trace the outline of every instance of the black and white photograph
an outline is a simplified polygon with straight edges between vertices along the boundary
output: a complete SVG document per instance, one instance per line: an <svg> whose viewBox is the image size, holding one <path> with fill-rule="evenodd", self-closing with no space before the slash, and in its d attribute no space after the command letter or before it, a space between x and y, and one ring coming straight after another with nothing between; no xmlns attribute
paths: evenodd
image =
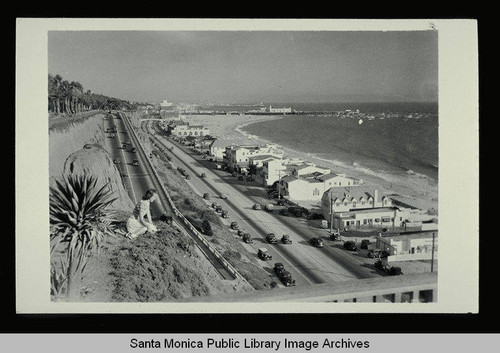
<svg viewBox="0 0 500 353"><path fill-rule="evenodd" d="M474 181L460 180L453 168L476 171L474 163L457 166L453 155L475 140L455 142L454 138L466 133L448 129L475 125L474 108L451 111L442 50L448 37L440 35L440 21L322 21L160 20L108 21L55 19L45 24L45 41L36 44L44 57L34 108L23 113L43 118L35 138L22 141L23 149L35 148L48 153L32 163L43 172L22 176L37 181L42 207L33 217L43 223L31 226L43 257L17 265L18 271L41 271L38 279L17 292L27 311L73 312L337 312L429 312L447 310L447 293L458 290L472 299L462 303L465 310L474 311L477 259L475 249L479 235L456 225L461 221L474 229L474 212L460 215L455 211L474 189ZM470 246L463 265L471 271L459 287L450 288L457 275L449 261L453 246ZM464 192L464 197L457 202L448 195ZM32 300L34 287L43 303ZM29 81L29 69L18 76ZM454 241L462 236L467 240L458 245Z"/></svg>

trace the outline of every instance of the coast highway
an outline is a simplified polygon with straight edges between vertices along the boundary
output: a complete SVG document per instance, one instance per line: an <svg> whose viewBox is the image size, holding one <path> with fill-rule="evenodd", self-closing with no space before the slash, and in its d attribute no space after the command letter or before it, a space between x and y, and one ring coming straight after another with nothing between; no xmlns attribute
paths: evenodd
<svg viewBox="0 0 500 353"><path fill-rule="evenodd" d="M207 191L212 197L210 203L214 201L230 212L231 221L237 221L241 228L250 233L254 239L254 244L245 244L250 251L256 254L259 247L266 247L273 256L272 264L263 263L263 267L268 267L277 262L283 262L286 269L290 271L297 281L297 285L319 283L336 283L349 280L376 276L370 270L360 267L357 263L336 258L330 247L316 248L309 244L308 240L311 236L303 231L293 228L279 220L276 216L264 211L252 210L253 200L249 197L222 180L218 175L211 170L204 167L184 150L183 146L174 143L162 135L161 129L155 127L156 133L154 137L167 148L174 147L172 155L174 164L182 167L192 174L191 180L187 181L201 195ZM268 244L265 240L266 234L272 232L280 239L283 234L288 234L292 240L293 244ZM153 123L144 121L143 125L150 134L153 130ZM216 196L226 194L228 199L221 199ZM202 173L206 173L206 178L202 179L198 177Z"/></svg>
<svg viewBox="0 0 500 353"><path fill-rule="evenodd" d="M127 123L126 118L122 113L114 113L115 117L105 119L104 125L105 129L116 125L117 130L115 138L107 138L111 153L113 159L117 158L121 161L115 164L119 171L122 177L124 186L135 205L147 190L153 188L157 190L160 197L159 202L154 202L151 206L151 215L153 220L158 219L164 215L170 215L175 219L176 218L171 209L162 190L161 181L157 180L149 164L147 158L139 147L139 143L134 134L130 132L131 126ZM231 280L235 278L206 247L197 237L192 235L189 229L185 227L184 223L179 221L177 224L182 231L193 239L201 251L212 264L222 278ZM137 148L137 152L133 153L122 147L125 141L130 141L131 145ZM136 158L139 162L139 166L134 166L132 163Z"/></svg>

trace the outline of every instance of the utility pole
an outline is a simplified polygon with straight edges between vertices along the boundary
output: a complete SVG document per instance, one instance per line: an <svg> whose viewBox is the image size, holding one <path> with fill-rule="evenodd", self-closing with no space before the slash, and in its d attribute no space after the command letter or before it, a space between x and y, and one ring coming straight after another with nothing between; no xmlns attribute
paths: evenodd
<svg viewBox="0 0 500 353"><path fill-rule="evenodd" d="M278 200L282 199L281 198L281 192L280 194L281 188L281 170L279 167L278 173L279 171L278 186L277 184L278 190Z"/></svg>
<svg viewBox="0 0 500 353"><path fill-rule="evenodd" d="M432 242L432 255L431 268L431 272L433 272L434 259L434 255L435 239L435 232L433 232L432 235L433 235Z"/></svg>
<svg viewBox="0 0 500 353"><path fill-rule="evenodd" d="M333 234L333 196L330 196L330 234Z"/></svg>

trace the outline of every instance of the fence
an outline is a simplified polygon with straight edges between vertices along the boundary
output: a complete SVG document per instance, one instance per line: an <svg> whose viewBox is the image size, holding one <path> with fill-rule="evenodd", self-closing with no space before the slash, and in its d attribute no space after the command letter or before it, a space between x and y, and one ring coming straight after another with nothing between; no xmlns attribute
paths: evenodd
<svg viewBox="0 0 500 353"><path fill-rule="evenodd" d="M232 274L235 278L239 278L244 281L248 283L244 277L225 259L222 256L206 239L182 214L176 207L168 192L166 190L163 184L160 181L160 186L163 192L166 197L170 207L176 217L180 219L186 226L207 248L219 261L223 265L226 270ZM145 151L129 121L127 118L127 122L132 132L138 143L139 147L144 155L146 155ZM146 158L151 169L154 175L157 180L161 181L161 180L155 169L149 159ZM178 226L173 219L173 223L178 227ZM203 252L203 249L199 249Z"/></svg>

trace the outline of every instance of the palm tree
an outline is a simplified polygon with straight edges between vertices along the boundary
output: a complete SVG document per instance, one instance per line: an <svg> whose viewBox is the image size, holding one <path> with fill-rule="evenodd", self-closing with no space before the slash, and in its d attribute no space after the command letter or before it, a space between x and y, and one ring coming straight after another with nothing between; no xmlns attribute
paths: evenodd
<svg viewBox="0 0 500 353"><path fill-rule="evenodd" d="M92 176L71 176L64 177L62 182L56 181L56 186L50 188L50 221L51 255L55 254L60 251L61 256L65 256L61 262L61 269L58 275L54 265L51 276L51 280L54 294L62 293L61 285L66 284L66 295L71 300L78 299L80 294L81 280L83 273L93 251L98 249L101 240L106 234L110 234L113 230L114 213L106 208L117 198L112 198L112 193L105 185L98 190L97 186L97 179Z"/></svg>

